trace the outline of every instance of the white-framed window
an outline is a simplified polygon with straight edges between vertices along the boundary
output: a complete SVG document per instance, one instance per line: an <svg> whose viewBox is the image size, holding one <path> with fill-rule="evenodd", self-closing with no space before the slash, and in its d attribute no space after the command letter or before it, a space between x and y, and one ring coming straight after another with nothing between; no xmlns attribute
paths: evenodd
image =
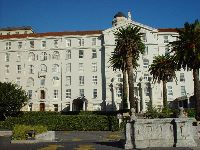
<svg viewBox="0 0 200 150"><path fill-rule="evenodd" d="M123 79L121 74L117 74L117 81L119 82L123 82Z"/></svg>
<svg viewBox="0 0 200 150"><path fill-rule="evenodd" d="M20 74L21 74L22 67L20 66L22 65L17 65L17 73Z"/></svg>
<svg viewBox="0 0 200 150"><path fill-rule="evenodd" d="M84 56L84 51L83 50L79 50L79 58L83 58Z"/></svg>
<svg viewBox="0 0 200 150"><path fill-rule="evenodd" d="M93 98L97 98L97 89L93 89Z"/></svg>
<svg viewBox="0 0 200 150"><path fill-rule="evenodd" d="M6 42L6 47L5 48L6 50L11 49L11 42Z"/></svg>
<svg viewBox="0 0 200 150"><path fill-rule="evenodd" d="M143 33L141 38L142 38L143 43L144 42L147 42L147 37L146 33Z"/></svg>
<svg viewBox="0 0 200 150"><path fill-rule="evenodd" d="M58 90L54 90L53 94L53 98L56 99L58 99Z"/></svg>
<svg viewBox="0 0 200 150"><path fill-rule="evenodd" d="M170 50L169 47L165 47L165 55L169 55L170 54Z"/></svg>
<svg viewBox="0 0 200 150"><path fill-rule="evenodd" d="M58 104L53 104L54 108L54 111L57 112L58 112Z"/></svg>
<svg viewBox="0 0 200 150"><path fill-rule="evenodd" d="M144 78L143 76L144 81L148 82L149 80L149 74L144 74Z"/></svg>
<svg viewBox="0 0 200 150"><path fill-rule="evenodd" d="M92 72L97 72L97 63L92 63Z"/></svg>
<svg viewBox="0 0 200 150"><path fill-rule="evenodd" d="M180 73L180 82L185 82L185 78L184 73Z"/></svg>
<svg viewBox="0 0 200 150"><path fill-rule="evenodd" d="M58 73L59 71L59 65L57 64L53 64L52 69L53 74L54 73Z"/></svg>
<svg viewBox="0 0 200 150"><path fill-rule="evenodd" d="M47 72L47 66L45 64L41 64L40 68L41 66L41 72Z"/></svg>
<svg viewBox="0 0 200 150"><path fill-rule="evenodd" d="M116 89L116 96L118 97L122 97L122 87L120 86L119 85Z"/></svg>
<svg viewBox="0 0 200 150"><path fill-rule="evenodd" d="M92 49L92 58L97 58L97 53L96 49Z"/></svg>
<svg viewBox="0 0 200 150"><path fill-rule="evenodd" d="M31 87L34 86L34 79L31 77L29 77L27 81L27 87Z"/></svg>
<svg viewBox="0 0 200 150"><path fill-rule="evenodd" d="M79 95L80 97L84 97L84 89L79 89Z"/></svg>
<svg viewBox="0 0 200 150"><path fill-rule="evenodd" d="M34 48L34 41L32 39L30 42L30 48Z"/></svg>
<svg viewBox="0 0 200 150"><path fill-rule="evenodd" d="M29 67L29 74L34 74L34 66L32 65L27 66Z"/></svg>
<svg viewBox="0 0 200 150"><path fill-rule="evenodd" d="M97 85L98 80L97 77L98 76L92 76L92 83L95 85Z"/></svg>
<svg viewBox="0 0 200 150"><path fill-rule="evenodd" d="M171 96L173 95L173 91L172 86L169 86L167 87L168 95L172 95Z"/></svg>
<svg viewBox="0 0 200 150"><path fill-rule="evenodd" d="M5 61L8 62L9 62L10 58L10 54L8 53L6 53L5 56Z"/></svg>
<svg viewBox="0 0 200 150"><path fill-rule="evenodd" d="M40 79L40 84L41 86L45 86L45 79L46 78L42 77Z"/></svg>
<svg viewBox="0 0 200 150"><path fill-rule="evenodd" d="M46 52L42 52L40 56L40 60L44 61L47 60L47 53Z"/></svg>
<svg viewBox="0 0 200 150"><path fill-rule="evenodd" d="M84 39L78 39L79 46L84 46Z"/></svg>
<svg viewBox="0 0 200 150"><path fill-rule="evenodd" d="M71 72L71 63L67 63L66 66L66 72L69 72L67 73Z"/></svg>
<svg viewBox="0 0 200 150"><path fill-rule="evenodd" d="M66 89L66 98L71 98L71 89Z"/></svg>
<svg viewBox="0 0 200 150"><path fill-rule="evenodd" d="M185 86L181 86L181 96L185 96L186 94Z"/></svg>
<svg viewBox="0 0 200 150"><path fill-rule="evenodd" d="M84 71L84 67L83 63L79 63L79 71L82 72Z"/></svg>
<svg viewBox="0 0 200 150"><path fill-rule="evenodd" d="M169 43L168 36L166 34L164 37L164 43Z"/></svg>
<svg viewBox="0 0 200 150"><path fill-rule="evenodd" d="M66 53L66 60L71 59L71 50L67 50Z"/></svg>
<svg viewBox="0 0 200 150"><path fill-rule="evenodd" d="M22 42L18 42L18 49L21 49L22 47Z"/></svg>
<svg viewBox="0 0 200 150"><path fill-rule="evenodd" d="M79 85L84 85L84 76L79 76Z"/></svg>
<svg viewBox="0 0 200 150"><path fill-rule="evenodd" d="M150 89L148 85L146 85L144 89L144 92L146 96L150 96Z"/></svg>
<svg viewBox="0 0 200 150"><path fill-rule="evenodd" d="M58 40L54 40L54 48L58 48Z"/></svg>
<svg viewBox="0 0 200 150"><path fill-rule="evenodd" d="M53 54L52 59L59 60L60 59L60 55L58 51L54 51Z"/></svg>
<svg viewBox="0 0 200 150"><path fill-rule="evenodd" d="M28 90L27 95L28 95L28 99L32 99L32 98L33 93L32 90Z"/></svg>
<svg viewBox="0 0 200 150"><path fill-rule="evenodd" d="M54 76L53 79L53 85L57 85L55 86L59 85L59 77L58 76Z"/></svg>
<svg viewBox="0 0 200 150"><path fill-rule="evenodd" d="M28 55L28 60L31 61L35 61L35 54L32 52L31 51Z"/></svg>
<svg viewBox="0 0 200 150"><path fill-rule="evenodd" d="M9 65L5 65L5 73L9 73L10 72L9 67Z"/></svg>
<svg viewBox="0 0 200 150"><path fill-rule="evenodd" d="M42 41L42 48L46 48L46 41Z"/></svg>
<svg viewBox="0 0 200 150"><path fill-rule="evenodd" d="M71 47L71 40L70 39L66 39L66 47Z"/></svg>
<svg viewBox="0 0 200 150"><path fill-rule="evenodd" d="M66 76L66 86L70 86L71 84L71 76Z"/></svg>
<svg viewBox="0 0 200 150"><path fill-rule="evenodd" d="M147 59L143 59L143 68L148 68L149 66L149 60Z"/></svg>
<svg viewBox="0 0 200 150"><path fill-rule="evenodd" d="M92 38L92 46L96 45L96 41L97 39L96 38Z"/></svg>
<svg viewBox="0 0 200 150"><path fill-rule="evenodd" d="M17 56L17 60L15 61L20 62L21 60L21 55L18 51Z"/></svg>
<svg viewBox="0 0 200 150"><path fill-rule="evenodd" d="M144 52L145 57L147 54L148 56L148 46L146 46Z"/></svg>
<svg viewBox="0 0 200 150"><path fill-rule="evenodd" d="M16 80L16 83L19 87L20 85L20 81L22 80L18 77Z"/></svg>

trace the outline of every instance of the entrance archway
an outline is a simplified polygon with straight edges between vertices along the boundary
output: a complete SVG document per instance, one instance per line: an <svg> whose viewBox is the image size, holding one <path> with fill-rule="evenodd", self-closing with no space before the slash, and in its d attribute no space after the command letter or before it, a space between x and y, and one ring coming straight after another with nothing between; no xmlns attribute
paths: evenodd
<svg viewBox="0 0 200 150"><path fill-rule="evenodd" d="M78 97L78 98L73 100L72 109L72 111L79 111L83 110L83 111L87 110L87 99L86 99L83 97Z"/></svg>
<svg viewBox="0 0 200 150"><path fill-rule="evenodd" d="M45 103L40 103L40 111L45 111Z"/></svg>

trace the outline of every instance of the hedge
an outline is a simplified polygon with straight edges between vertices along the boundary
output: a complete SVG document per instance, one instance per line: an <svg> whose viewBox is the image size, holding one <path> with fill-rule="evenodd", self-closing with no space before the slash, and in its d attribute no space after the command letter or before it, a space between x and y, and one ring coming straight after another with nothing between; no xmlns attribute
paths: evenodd
<svg viewBox="0 0 200 150"><path fill-rule="evenodd" d="M26 113L22 114L17 117L8 117L5 121L1 123L3 127L3 128L10 129L12 130L16 124L31 125L31 126L40 125L47 126L47 129L50 130L56 131L69 130L90 131L99 131L118 130L118 121L116 117L116 116L96 115L61 115L60 113L42 112L33 112L29 113Z"/></svg>

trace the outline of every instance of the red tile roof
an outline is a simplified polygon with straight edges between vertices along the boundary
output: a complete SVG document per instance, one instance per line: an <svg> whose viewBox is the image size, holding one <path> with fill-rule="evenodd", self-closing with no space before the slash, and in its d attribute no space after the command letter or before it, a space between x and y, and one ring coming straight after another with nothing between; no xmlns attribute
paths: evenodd
<svg viewBox="0 0 200 150"><path fill-rule="evenodd" d="M177 29L175 28L162 28L158 29L158 32L177 32Z"/></svg>
<svg viewBox="0 0 200 150"><path fill-rule="evenodd" d="M0 39L5 39L16 38L20 38L35 37L41 37L54 36L58 36L73 35L89 35L98 34L102 34L102 31L100 30L95 30L93 31L77 31L61 32L55 32L39 33L24 34L20 34L6 35L0 35Z"/></svg>

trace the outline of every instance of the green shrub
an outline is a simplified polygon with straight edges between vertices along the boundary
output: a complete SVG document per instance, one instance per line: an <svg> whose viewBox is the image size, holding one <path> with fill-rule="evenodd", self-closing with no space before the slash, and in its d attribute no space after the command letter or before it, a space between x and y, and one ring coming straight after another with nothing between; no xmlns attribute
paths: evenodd
<svg viewBox="0 0 200 150"><path fill-rule="evenodd" d="M192 108L188 109L185 109L185 112L187 112L188 117L196 117L196 110Z"/></svg>
<svg viewBox="0 0 200 150"><path fill-rule="evenodd" d="M44 133L42 132L47 132L47 127L40 125L33 126L27 125L15 125L13 130L13 134L12 138L15 140L22 140L27 139L28 135L27 136L27 131L33 130L37 133L36 134Z"/></svg>

